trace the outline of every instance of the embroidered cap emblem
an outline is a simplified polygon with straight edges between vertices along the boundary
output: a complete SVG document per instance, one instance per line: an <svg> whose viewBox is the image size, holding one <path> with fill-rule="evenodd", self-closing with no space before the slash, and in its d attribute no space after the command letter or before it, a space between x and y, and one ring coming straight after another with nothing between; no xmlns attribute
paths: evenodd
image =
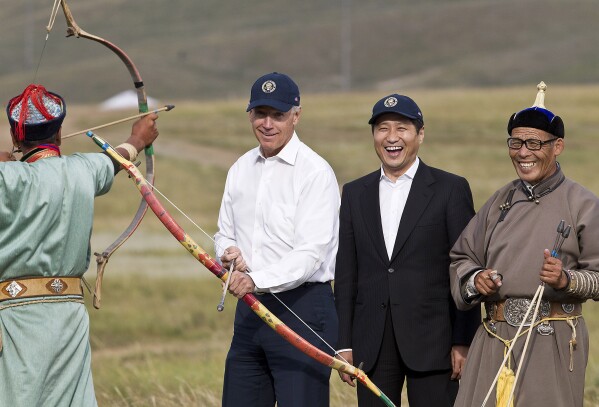
<svg viewBox="0 0 599 407"><path fill-rule="evenodd" d="M13 298L15 298L23 289L24 288L15 281L12 281L5 289L8 294Z"/></svg>
<svg viewBox="0 0 599 407"><path fill-rule="evenodd" d="M385 99L384 104L385 107L392 107L396 106L398 102L397 98L393 97L387 97L389 98Z"/></svg>
<svg viewBox="0 0 599 407"><path fill-rule="evenodd" d="M265 93L270 93L274 92L276 88L276 84L275 82L271 80L266 80L262 85L262 91Z"/></svg>

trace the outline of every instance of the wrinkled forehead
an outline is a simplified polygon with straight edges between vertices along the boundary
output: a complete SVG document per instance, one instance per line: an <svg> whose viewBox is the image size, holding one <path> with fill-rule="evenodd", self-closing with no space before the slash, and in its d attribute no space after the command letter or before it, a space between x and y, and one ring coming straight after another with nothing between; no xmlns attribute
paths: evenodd
<svg viewBox="0 0 599 407"><path fill-rule="evenodd" d="M412 125L414 120L400 114L396 113L388 112L390 113L385 113L380 115L376 120L374 124L376 127L383 123L392 123Z"/></svg>
<svg viewBox="0 0 599 407"><path fill-rule="evenodd" d="M529 127L517 127L512 130L511 137L514 138L519 138L523 140L531 138L538 139L544 141L555 138L552 134L543 130L535 128Z"/></svg>
<svg viewBox="0 0 599 407"><path fill-rule="evenodd" d="M271 106L264 105L260 105L255 107L251 109L251 112L257 112L265 114L286 113L286 111L283 111L275 108Z"/></svg>

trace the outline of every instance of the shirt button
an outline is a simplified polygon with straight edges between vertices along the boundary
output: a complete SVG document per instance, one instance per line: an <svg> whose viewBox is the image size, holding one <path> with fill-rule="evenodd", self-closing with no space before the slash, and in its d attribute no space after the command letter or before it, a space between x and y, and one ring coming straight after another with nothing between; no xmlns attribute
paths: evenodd
<svg viewBox="0 0 599 407"><path fill-rule="evenodd" d="M389 268L388 271L389 273L393 273L395 270L393 268Z"/></svg>
<svg viewBox="0 0 599 407"><path fill-rule="evenodd" d="M381 303L380 307L383 309L387 308L386 307L386 304L385 303Z"/></svg>

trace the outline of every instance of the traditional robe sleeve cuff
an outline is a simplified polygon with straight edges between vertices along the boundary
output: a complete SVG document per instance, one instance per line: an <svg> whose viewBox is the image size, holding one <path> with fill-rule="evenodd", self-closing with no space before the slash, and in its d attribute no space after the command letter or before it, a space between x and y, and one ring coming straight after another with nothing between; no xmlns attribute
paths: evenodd
<svg viewBox="0 0 599 407"><path fill-rule="evenodd" d="M467 274L461 279L460 284L461 289L460 290L462 297L465 303L470 304L477 298L481 297L481 295L476 288L474 284L474 279L480 272L484 271L484 268L480 267L473 270Z"/></svg>
<svg viewBox="0 0 599 407"><path fill-rule="evenodd" d="M584 270L565 270L570 280L565 291L569 295L586 300L587 299L599 300L599 272Z"/></svg>

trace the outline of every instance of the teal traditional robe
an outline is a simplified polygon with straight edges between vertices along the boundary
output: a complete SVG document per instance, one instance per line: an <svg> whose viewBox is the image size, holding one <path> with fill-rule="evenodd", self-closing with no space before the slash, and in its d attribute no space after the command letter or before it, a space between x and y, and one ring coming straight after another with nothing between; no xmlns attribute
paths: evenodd
<svg viewBox="0 0 599 407"><path fill-rule="evenodd" d="M0 162L0 281L33 276L82 276L88 268L90 260L90 238L92 230L94 197L106 193L111 187L114 175L114 165L105 154L75 154L70 156L45 158L33 163L11 162ZM3 345L0 355L0 406L36 407L41 406L69 406L84 407L97 405L92 380L88 314L83 304L75 302L41 303L11 306L29 299L17 299L0 302L0 327Z"/></svg>

